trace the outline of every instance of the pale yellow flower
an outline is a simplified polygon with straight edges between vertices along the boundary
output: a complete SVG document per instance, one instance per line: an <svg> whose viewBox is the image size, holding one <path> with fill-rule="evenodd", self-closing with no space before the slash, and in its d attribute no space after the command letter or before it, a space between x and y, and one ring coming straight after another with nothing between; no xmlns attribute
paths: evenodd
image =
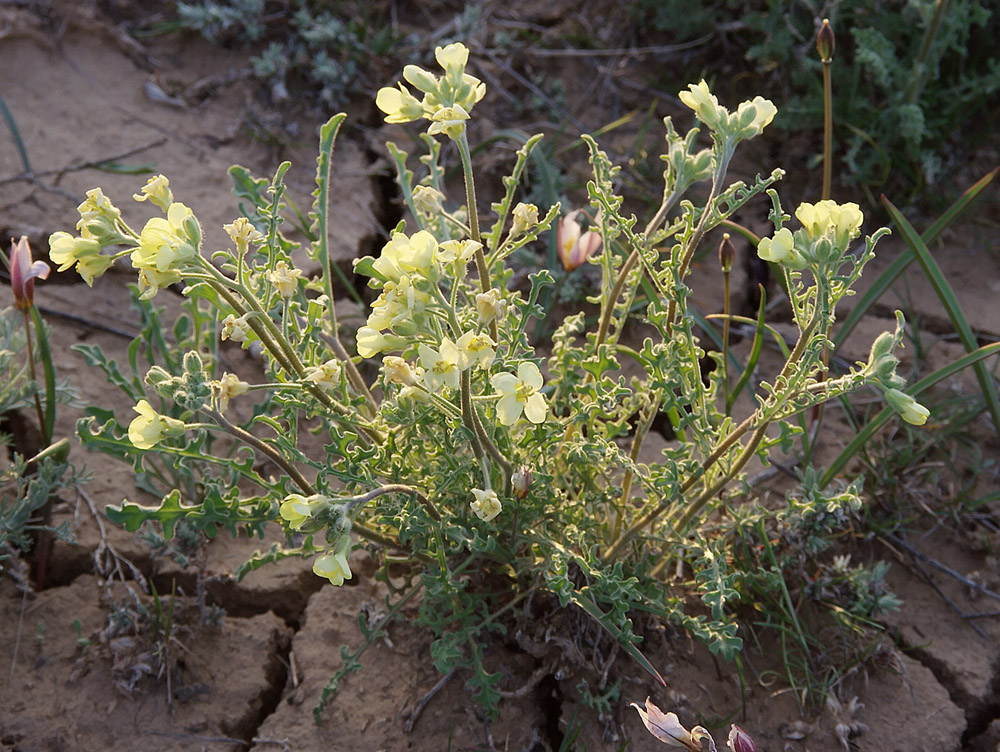
<svg viewBox="0 0 1000 752"><path fill-rule="evenodd" d="M418 382L419 375L410 365L406 360L398 356L387 356L383 358L383 370L388 381L395 384L405 386L415 386Z"/></svg>
<svg viewBox="0 0 1000 752"><path fill-rule="evenodd" d="M404 123L416 120L424 116L426 108L400 83L397 88L387 87L380 88L376 96L376 104L379 109L386 114L385 123Z"/></svg>
<svg viewBox="0 0 1000 752"><path fill-rule="evenodd" d="M489 381L501 396L497 406L498 418L503 425L512 426L523 413L530 422L538 424L545 421L547 413L547 404L545 398L539 391L544 383L538 367L530 362L523 362L519 365L517 375L506 373L495 374Z"/></svg>
<svg viewBox="0 0 1000 752"><path fill-rule="evenodd" d="M164 175L158 175L149 179L143 188L141 188L139 193L133 195L134 200L140 202L148 200L166 212L173 202L173 197L171 189L169 187L169 181Z"/></svg>
<svg viewBox="0 0 1000 752"><path fill-rule="evenodd" d="M305 368L305 375L304 380L328 390L334 389L340 386L342 371L342 367L339 361L335 360L329 360L318 366L309 366Z"/></svg>
<svg viewBox="0 0 1000 752"><path fill-rule="evenodd" d="M456 341L455 346L459 353L458 364L460 369L464 370L474 364L481 369L488 369L494 360L496 343L487 334L477 334L473 332L466 332Z"/></svg>
<svg viewBox="0 0 1000 752"><path fill-rule="evenodd" d="M440 213L443 209L444 194L434 188L424 185L418 185L413 190L412 198L415 208L421 212L432 215Z"/></svg>
<svg viewBox="0 0 1000 752"><path fill-rule="evenodd" d="M121 213L119 209L113 205L99 187L87 191L86 198L78 207L80 218L76 226L83 236L96 239L103 247L133 241L132 237L124 234L119 227Z"/></svg>
<svg viewBox="0 0 1000 752"><path fill-rule="evenodd" d="M930 415L930 411L905 392L893 388L885 391L885 398L888 403L900 416L903 420L911 424L920 426L925 424Z"/></svg>
<svg viewBox="0 0 1000 752"><path fill-rule="evenodd" d="M246 394L249 390L249 384L234 374L229 373L225 373L218 382L214 384L218 402L219 410L224 413L227 410L229 402L232 398Z"/></svg>
<svg viewBox="0 0 1000 752"><path fill-rule="evenodd" d="M468 61L469 51L463 43L456 42L443 47L438 46L435 50L435 58L439 65L447 71L458 70L464 70Z"/></svg>
<svg viewBox="0 0 1000 752"><path fill-rule="evenodd" d="M506 310L506 302L502 297L499 288L493 288L488 291L476 294L476 305L479 323L487 324L496 319L502 318Z"/></svg>
<svg viewBox="0 0 1000 752"><path fill-rule="evenodd" d="M431 233L421 230L408 237L403 233L395 232L383 247L380 256L372 264L373 268L390 280L397 283L404 274L416 274L427 276L434 261L438 248L438 243Z"/></svg>
<svg viewBox="0 0 1000 752"><path fill-rule="evenodd" d="M457 262L465 264L475 255L476 251L482 248L482 244L472 240L467 239L463 240L449 240L441 243L436 256L436 260L440 263L444 264Z"/></svg>
<svg viewBox="0 0 1000 752"><path fill-rule="evenodd" d="M292 530L300 530L307 521L311 519L315 512L328 504L329 499L321 494L315 494L307 497L300 494L289 494L282 502L279 507L279 514L288 524Z"/></svg>
<svg viewBox="0 0 1000 752"><path fill-rule="evenodd" d="M864 218L857 203L838 204L832 200L826 199L813 204L804 202L797 207L794 215L802 224L811 240L815 240L825 235L840 249L846 248L847 244L858 235Z"/></svg>
<svg viewBox="0 0 1000 752"><path fill-rule="evenodd" d="M475 499L470 505L473 512L482 520L487 522L495 518L503 509L496 492L491 489L484 490L476 489L472 489L472 493Z"/></svg>
<svg viewBox="0 0 1000 752"><path fill-rule="evenodd" d="M435 111L431 117L431 124L427 131L428 135L435 135L439 133L443 133L453 140L458 140L466 128L466 123L470 118L469 113L459 103L449 107L445 107Z"/></svg>
<svg viewBox="0 0 1000 752"><path fill-rule="evenodd" d="M140 270L145 269L163 274L181 271L186 264L197 255L201 236L200 227L192 211L182 203L175 202L167 209L167 218L155 217L147 222L140 234L139 247L130 256L134 267Z"/></svg>
<svg viewBox="0 0 1000 752"><path fill-rule="evenodd" d="M678 95L682 103L693 110L699 119L714 130L726 121L728 114L725 108L720 106L717 98L711 92L706 82L702 80L697 84L689 84L689 91L681 91Z"/></svg>
<svg viewBox="0 0 1000 752"><path fill-rule="evenodd" d="M295 294L298 284L298 282L302 275L302 270L297 268L290 268L286 261L282 260L276 263L274 269L268 273L268 278L275 287L282 298L288 298Z"/></svg>
<svg viewBox="0 0 1000 752"><path fill-rule="evenodd" d="M313 570L316 575L327 578L334 586L341 586L345 580L353 578L349 565L348 556L351 546L349 536L343 535L336 543L334 549L316 559L313 564Z"/></svg>
<svg viewBox="0 0 1000 752"><path fill-rule="evenodd" d="M128 435L130 441L136 448L145 450L150 449L165 438L177 437L184 433L185 426L182 421L158 414L146 400L140 400L133 409L139 415L129 424Z"/></svg>
<svg viewBox="0 0 1000 752"><path fill-rule="evenodd" d="M223 228L237 247L237 251L240 255L245 254L251 243L256 244L262 243L265 239L263 234L253 226L253 225L246 217L239 217L232 223L224 225Z"/></svg>
<svg viewBox="0 0 1000 752"><path fill-rule="evenodd" d="M792 269L803 269L806 261L794 246L794 238L790 230L782 228L771 238L762 238L758 245L758 254L761 259L782 265Z"/></svg>
<svg viewBox="0 0 1000 752"><path fill-rule="evenodd" d="M373 327L363 326L357 330L356 337L358 354L364 358L370 358L385 350L394 349L400 349L408 343L406 339L390 334L383 334Z"/></svg>
<svg viewBox="0 0 1000 752"><path fill-rule="evenodd" d="M730 119L730 123L739 129L739 133L742 138L752 138L760 135L764 128L772 122L777 112L777 108L771 101L757 95L753 100L743 102L738 106L737 111Z"/></svg>
<svg viewBox="0 0 1000 752"><path fill-rule="evenodd" d="M456 346L449 338L444 337L438 351L423 343L418 346L418 353L421 365L425 370L423 377L425 387L431 392L437 392L444 386L457 389L459 385L461 370L459 363L461 355Z"/></svg>
<svg viewBox="0 0 1000 752"><path fill-rule="evenodd" d="M58 271L63 271L75 265L77 271L90 287L92 286L94 278L100 276L114 263L112 257L101 255L101 246L97 239L93 238L85 228L81 237L76 237L65 232L57 232L52 234L49 239L49 255L52 262L58 265Z"/></svg>
<svg viewBox="0 0 1000 752"><path fill-rule="evenodd" d="M512 213L513 219L510 233L511 237L518 237L528 230L533 228L539 224L539 211L536 205L528 203L528 204L521 202L516 205Z"/></svg>
<svg viewBox="0 0 1000 752"><path fill-rule="evenodd" d="M414 328L413 323L423 312L430 297L429 293L418 290L412 283L409 275L403 274L396 282L390 281L385 283L379 297L372 304L372 310L367 321L368 326L380 331L388 328L399 329L401 334L413 333L405 330Z"/></svg>
<svg viewBox="0 0 1000 752"><path fill-rule="evenodd" d="M220 336L222 340L231 340L238 343L245 342L250 335L251 329L249 322L245 316L237 317L231 313L223 321L223 328Z"/></svg>

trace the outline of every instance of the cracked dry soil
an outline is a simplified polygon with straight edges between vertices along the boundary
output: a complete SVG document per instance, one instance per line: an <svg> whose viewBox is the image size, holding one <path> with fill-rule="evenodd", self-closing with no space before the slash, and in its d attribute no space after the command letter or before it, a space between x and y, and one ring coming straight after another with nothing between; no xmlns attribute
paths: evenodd
<svg viewBox="0 0 1000 752"><path fill-rule="evenodd" d="M344 588L323 587L304 561L288 560L252 573L238 585L231 574L261 542L220 536L206 548L204 601L227 611L219 627L199 627L194 571L152 557L133 535L99 520L93 512L127 497L142 498L127 467L73 448L72 460L93 476L80 492L66 491L54 507L55 522L69 522L77 542L55 544L44 589L25 595L7 577L0 581L0 751L145 750L505 750L535 752L560 749L571 725L582 723L575 741L578 749L661 750L626 704L646 698L678 711L685 725L715 719L720 743L732 719L756 737L760 750L841 750L843 736L854 749L917 752L1000 749L1000 606L985 590L1000 590L999 567L966 537L938 527L897 547L857 553L892 559L891 584L905 606L885 619L896 645L845 678L837 693L843 703L806 718L782 683L750 681L742 692L734 667L720 664L684 636L653 628L644 650L669 683L662 691L613 650L604 649L604 675L621 679L621 700L604 719L573 716L582 677L596 682L570 659L574 645L552 646L516 630L489 651L488 666L502 673L506 698L500 718L486 724L457 676L444 683L415 719L412 710L441 679L429 659L429 636L401 622L364 655L362 672L348 677L318 727L311 714L321 689L340 664L339 645L358 645L357 614L377 617L386 592L365 552L354 554L355 578ZM75 207L87 189L99 184L122 205L144 178L81 168L88 161L154 161L169 177L178 198L196 209L205 227L207 245L222 242L222 224L237 216L225 171L234 162L267 176L283 158L293 161L288 183L298 204L307 204L315 158L312 129L304 110L286 113L272 128L298 123L302 136L279 152L246 135L245 114L254 104L244 56L187 38L160 39L142 48L89 3L54 3L33 9L18 3L0 5L0 66L4 100L16 118L32 161L35 179L19 179L24 167L4 136L0 150L0 241L26 234L40 250L51 232L75 225ZM68 274L38 286L35 297L51 325L59 378L69 377L82 402L112 407L123 421L131 408L68 347L78 341L97 343L120 359L137 324L125 287L131 275L112 272L90 289ZM398 214L385 187L385 171L368 144L381 142L376 119L346 128L335 153L336 191L334 253L342 262L370 250ZM135 564L163 596L173 592L177 639L168 644L170 676L147 676L142 668L157 665L150 644L103 638L112 597L128 597L109 581L112 549ZM981 331L1000 333L994 291L960 262L963 299L973 298ZM256 364L239 350L226 352L230 368L251 374ZM73 435L79 409L62 409L56 435ZM151 101L150 83L180 94L180 105ZM750 656L756 665L777 669L772 646ZM942 252L964 260L971 248L959 242ZM177 297L164 291L156 302L176 308ZM578 641L600 639L578 624ZM182 98L196 81L199 99ZM9 289L1 288L0 304L10 304ZM954 357L946 342L936 357ZM861 358L871 338L855 345ZM344 305L343 321L359 313Z"/></svg>

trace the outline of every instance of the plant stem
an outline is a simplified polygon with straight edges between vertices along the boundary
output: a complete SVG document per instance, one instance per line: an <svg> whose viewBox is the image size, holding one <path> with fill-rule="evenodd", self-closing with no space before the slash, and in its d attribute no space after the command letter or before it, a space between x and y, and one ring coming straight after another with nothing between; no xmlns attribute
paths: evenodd
<svg viewBox="0 0 1000 752"><path fill-rule="evenodd" d="M358 505L362 505L380 496L392 493L401 493L413 496L426 508L428 512L438 523L443 519L434 504L417 489L403 484L386 484L367 493L343 499L349 510Z"/></svg>
<svg viewBox="0 0 1000 752"><path fill-rule="evenodd" d="M481 245L481 237L478 216L474 178L468 141L467 133L464 129L460 137L456 142L461 160L466 191L466 199L471 240L480 244L475 253L475 258L481 291L486 294L492 286L484 251ZM490 322L490 332L494 341L498 342L498 332L496 320Z"/></svg>
<svg viewBox="0 0 1000 752"><path fill-rule="evenodd" d="M35 390L33 396L39 428L43 441L43 449L50 441L51 437L46 435L46 422L43 413L39 393L40 386L38 382L35 368L31 329L31 323L29 313L29 309L26 308L22 310L24 317L26 338L27 358L32 379L35 384Z"/></svg>
<svg viewBox="0 0 1000 752"><path fill-rule="evenodd" d="M772 419L762 415L760 408L732 430L703 461L699 469L686 479L679 487L676 495L681 497L748 431L754 427L758 420L764 421L755 430L749 442L727 473L715 484L699 496L688 508L675 530L680 531L718 491L722 489L748 461L755 451ZM653 509L643 515L613 542L600 559L605 562L609 561L642 529L654 521L671 505L671 501L663 501ZM784 367L775 380L776 385L786 378L793 364L800 359L818 322L818 310L805 330L801 332L799 338Z"/></svg>
<svg viewBox="0 0 1000 752"><path fill-rule="evenodd" d="M832 92L832 80L831 75L832 59L824 59L822 62L823 70L824 134L823 169L823 177L821 199L829 199L831 193L832 171L832 139L833 117Z"/></svg>
<svg viewBox="0 0 1000 752"><path fill-rule="evenodd" d="M602 313L596 339L596 347L600 346L605 341L609 328L615 305L622 292L628 275L639 259L639 249L634 249L621 268L610 293L605 303L605 308ZM647 242L650 235L654 232L681 194L673 192L666 196L657 213L647 225L643 234Z"/></svg>
<svg viewBox="0 0 1000 752"><path fill-rule="evenodd" d="M316 495L317 491L307 479L302 475L298 469L275 449L260 439L244 429L230 422L222 413L212 409L204 408L205 412L211 416L223 430L265 455L278 465L295 483L306 496Z"/></svg>

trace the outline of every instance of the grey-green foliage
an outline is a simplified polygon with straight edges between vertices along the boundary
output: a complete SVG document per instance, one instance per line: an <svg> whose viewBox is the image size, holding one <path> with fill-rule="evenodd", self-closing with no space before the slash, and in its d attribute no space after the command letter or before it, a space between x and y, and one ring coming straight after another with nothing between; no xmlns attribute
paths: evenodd
<svg viewBox="0 0 1000 752"><path fill-rule="evenodd" d="M1000 33L1000 14L985 0L950 0L935 31L929 35L938 3L932 0L885 3L877 0L831 1L816 6L784 0L769 2L694 4L672 0L636 0L634 12L670 34L673 42L688 41L725 30L726 39L743 44L745 59L772 83L771 95L779 105L778 128L821 130L823 113L821 67L814 43L819 19L829 17L837 38L832 69L836 156L843 182L881 188L903 187L919 192L939 183L985 135L975 125L996 106L996 96L1000 88L1000 56L994 43Z"/></svg>
<svg viewBox="0 0 1000 752"><path fill-rule="evenodd" d="M3 562L16 549L23 552L30 548L30 532L39 528L32 525L32 519L61 485L67 468L66 463L49 459L38 463L37 472L30 478L26 477L26 459L16 454L13 460L0 477L0 571L3 571ZM37 387L31 378L26 358L23 316L19 311L9 308L0 312L0 416L28 405ZM0 437L0 451L7 452L13 438L3 433ZM56 531L65 536L65 531Z"/></svg>
<svg viewBox="0 0 1000 752"><path fill-rule="evenodd" d="M349 3L326 3L321 10L306 0L291 0L283 13L268 13L263 0L207 0L202 2L177 2L177 13L182 26L197 32L213 43L242 43L255 53L250 61L255 75L268 86L276 98L285 98L293 85L302 85L317 91L321 100L331 106L340 106L353 94L363 91L369 82L365 72L368 64L386 53L393 39L388 28L369 18L372 9L365 5L357 7Z"/></svg>

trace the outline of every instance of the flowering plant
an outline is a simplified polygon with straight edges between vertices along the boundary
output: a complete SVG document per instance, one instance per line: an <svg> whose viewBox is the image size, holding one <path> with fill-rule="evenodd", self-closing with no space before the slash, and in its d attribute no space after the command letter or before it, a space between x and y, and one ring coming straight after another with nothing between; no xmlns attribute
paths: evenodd
<svg viewBox="0 0 1000 752"><path fill-rule="evenodd" d="M866 385L877 386L905 419L919 424L927 415L905 392L895 364L903 324L876 339L869 359L844 373L831 373L824 358L838 301L851 292L884 229L856 244L864 218L855 204L800 204L794 232L773 188L784 172L725 186L726 171L739 142L759 136L775 115L773 103L758 97L727 111L702 81L680 95L711 135L712 147L695 151L697 126L681 136L667 117L663 202L641 231L614 188L617 169L592 138L585 136L594 176L587 188L593 223L584 233L573 216L561 220L560 247L565 266L597 264L602 275L596 328L587 333L583 312L568 316L543 349L528 339L528 320L545 316L539 294L554 278L542 269L517 289L507 259L554 227L561 209L514 201L528 159L541 137L526 140L491 212L493 225L482 230L468 135L473 107L485 96L485 84L466 72L468 49L456 43L435 51L442 75L407 65L403 84L379 90L376 102L390 123L427 122L419 177L398 145L388 144L412 223L395 226L378 255L355 262L375 296L363 326L346 333L335 308L327 224L332 147L344 115L333 117L322 129L308 253L323 269L317 279L305 279L280 228L286 163L270 181L254 179L241 167L230 171L248 213L225 227L233 246L206 256L193 210L174 200L167 178L156 176L135 197L164 211L136 232L98 188L81 204L77 235L55 233L50 257L63 268L75 265L89 284L117 259L128 258L139 275L139 298L149 300L165 286L181 283L189 303L183 356L148 368L127 434L112 416L98 411L79 428L86 443L130 455L140 470L159 456L214 465L197 484L167 489L159 507L124 502L108 514L131 529L153 519L169 530L182 519L213 536L218 527L256 532L277 521L288 531L288 545L257 553L239 574L288 555L314 557L314 572L337 586L352 577L349 551L364 544L383 567L408 561L414 574L397 596L393 610L421 592L418 621L435 632L432 655L440 671L471 668L470 686L486 706L496 705L498 676L483 667L484 644L523 603L580 607L653 676L660 677L640 650L632 619L640 610L683 625L717 652L731 658L742 644L727 604L739 595L719 545L727 528L716 521L744 497L746 464L798 433L792 416ZM745 387L754 400L737 418L730 397L748 383L749 365L735 388L722 367L705 373L703 358L724 365L723 352L704 350L685 280L705 237L750 201L767 196L775 232L756 249L782 273L799 337L772 379ZM264 373L255 384L220 371L219 340L260 347ZM662 584L666 564L676 557L689 565L706 609L691 607ZM858 503L858 487L806 488L800 497L836 509ZM654 462L639 459L655 418L667 415L675 438ZM465 195L449 202L441 143L454 145L462 170ZM266 476L246 456L213 449L209 436L231 435L277 469ZM639 309L652 334L634 343L625 334ZM250 420L234 419L232 404L258 397ZM691 185L707 181L711 187L701 203L686 197ZM306 423L324 442L318 454L303 439Z"/></svg>

